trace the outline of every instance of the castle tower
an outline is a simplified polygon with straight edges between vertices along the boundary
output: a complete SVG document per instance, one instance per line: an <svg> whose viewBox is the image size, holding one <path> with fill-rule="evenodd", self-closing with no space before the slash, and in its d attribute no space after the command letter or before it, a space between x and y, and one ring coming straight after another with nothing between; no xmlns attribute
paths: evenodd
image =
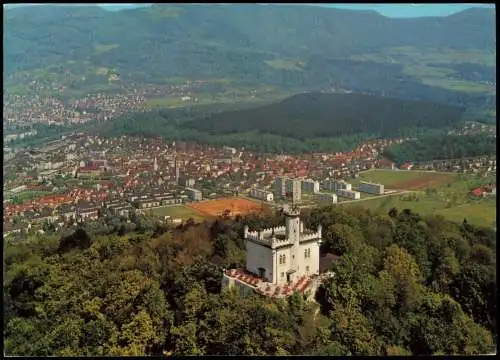
<svg viewBox="0 0 500 360"><path fill-rule="evenodd" d="M284 209L285 218L286 224L286 234L288 239L293 240L294 243L299 241L300 237L300 209L294 206L290 206Z"/></svg>
<svg viewBox="0 0 500 360"><path fill-rule="evenodd" d="M158 166L157 159L155 156L154 161L154 163L153 168L155 172L158 171Z"/></svg>

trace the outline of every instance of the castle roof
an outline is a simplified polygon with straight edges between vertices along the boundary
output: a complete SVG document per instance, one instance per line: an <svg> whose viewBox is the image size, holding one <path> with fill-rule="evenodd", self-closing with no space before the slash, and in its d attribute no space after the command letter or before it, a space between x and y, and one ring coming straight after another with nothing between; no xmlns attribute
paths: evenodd
<svg viewBox="0 0 500 360"><path fill-rule="evenodd" d="M302 276L290 283L278 285L268 282L244 269L231 269L226 271L225 272L226 276L239 281L252 288L258 293L267 296L277 298L284 298L290 296L294 292L305 293L313 282L315 277L314 275L308 276Z"/></svg>

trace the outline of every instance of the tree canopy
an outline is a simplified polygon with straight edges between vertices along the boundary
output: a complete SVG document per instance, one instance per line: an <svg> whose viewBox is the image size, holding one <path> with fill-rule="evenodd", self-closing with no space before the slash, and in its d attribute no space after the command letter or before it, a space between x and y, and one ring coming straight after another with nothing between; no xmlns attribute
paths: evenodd
<svg viewBox="0 0 500 360"><path fill-rule="evenodd" d="M134 216L131 224L118 219L80 225L77 229L30 236L27 242L4 242L4 342L6 355L35 356L85 356L166 354L179 355L378 355L483 354L491 352L496 343L496 234L493 230L449 222L440 217L419 215L407 210L392 210L389 215L356 208L326 207L307 211L303 216L306 227L323 224L324 240L322 251L335 252L342 257L331 265L334 277L324 282L317 294L317 303L306 301L297 293L286 300L272 300L256 294L244 297L231 289L221 289L222 268L244 266L243 226L247 223L252 228L273 226L283 221L282 214L221 219L201 224L187 224L171 228L146 217Z"/></svg>

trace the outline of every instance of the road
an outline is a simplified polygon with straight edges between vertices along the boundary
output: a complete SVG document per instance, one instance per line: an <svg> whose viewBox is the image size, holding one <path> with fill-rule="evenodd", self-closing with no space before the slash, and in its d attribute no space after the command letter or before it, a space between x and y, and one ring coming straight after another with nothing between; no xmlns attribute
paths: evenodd
<svg viewBox="0 0 500 360"><path fill-rule="evenodd" d="M336 203L341 205L355 202L367 201L386 197L406 194L418 192L419 191L407 190L392 190L388 189L387 191L395 191L397 192L381 195L377 195L371 196L367 198L348 200ZM240 195L240 197L245 198L251 201L258 202L265 204L274 208L278 208L283 205L278 203L262 201L258 199L252 198L244 195ZM315 203L310 205L300 205L299 203L299 207L304 209L318 206L319 204Z"/></svg>

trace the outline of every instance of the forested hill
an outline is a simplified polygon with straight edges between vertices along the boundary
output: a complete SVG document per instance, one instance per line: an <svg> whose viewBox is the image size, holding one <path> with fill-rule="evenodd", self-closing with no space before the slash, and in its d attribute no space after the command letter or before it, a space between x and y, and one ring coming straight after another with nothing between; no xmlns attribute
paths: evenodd
<svg viewBox="0 0 500 360"><path fill-rule="evenodd" d="M434 136L424 137L418 140L404 142L404 143L392 146L385 150L384 156L392 160L397 164L400 165L406 162L424 162L433 160L456 159L467 157L473 157L496 154L497 142L495 137L483 135L464 135L460 136Z"/></svg>
<svg viewBox="0 0 500 360"><path fill-rule="evenodd" d="M356 11L308 6L276 5L176 5L158 4L148 8L111 12L95 7L35 6L7 10L5 14L4 39L4 75L8 84L12 75L23 71L56 67L63 73L68 62L83 69L76 78L87 77L99 68L113 68L120 72L122 82L165 82L168 77L181 77L193 79L221 78L260 84L265 83L290 88L321 90L329 88L342 88L355 91L386 92L389 96L432 99L459 104L470 102L484 105L486 95L482 92L455 91L448 79L444 79L445 88L433 85L427 77L448 74L447 64L486 58L488 65L495 52L495 13L488 9L471 9L446 17L406 19L391 19L372 11ZM422 68L415 65L415 54L439 63L439 67Z"/></svg>
<svg viewBox="0 0 500 360"><path fill-rule="evenodd" d="M181 124L183 127L213 134L243 133L253 131L257 131L264 134L273 134L298 139L352 135L364 133L388 136L396 134L402 130L414 128L444 128L460 121L462 114L461 108L441 104L419 101L402 100L370 95L357 94L319 93L305 93L288 98L280 102L251 109L231 111L207 115L198 119Z"/></svg>
<svg viewBox="0 0 500 360"><path fill-rule="evenodd" d="M311 227L323 224L322 253L333 252L341 257L331 265L336 277L324 282L317 299L321 306L320 314L314 314L317 307L296 294L287 300L272 301L259 295L243 299L237 291L221 291L222 268L244 266L243 225L254 228L274 226L284 222L282 216L267 214L261 218L249 217L200 224L187 224L173 229L154 223L152 219L134 215L131 222L110 215L95 223L85 223L78 228L69 227L61 233L38 234L15 244L4 241L4 351L6 355L35 356L216 355L472 355L494 353L496 346L496 234L493 230L448 222L436 216L423 217L410 211L393 209L389 214L374 213L358 208L328 207L303 214L305 225Z"/></svg>

